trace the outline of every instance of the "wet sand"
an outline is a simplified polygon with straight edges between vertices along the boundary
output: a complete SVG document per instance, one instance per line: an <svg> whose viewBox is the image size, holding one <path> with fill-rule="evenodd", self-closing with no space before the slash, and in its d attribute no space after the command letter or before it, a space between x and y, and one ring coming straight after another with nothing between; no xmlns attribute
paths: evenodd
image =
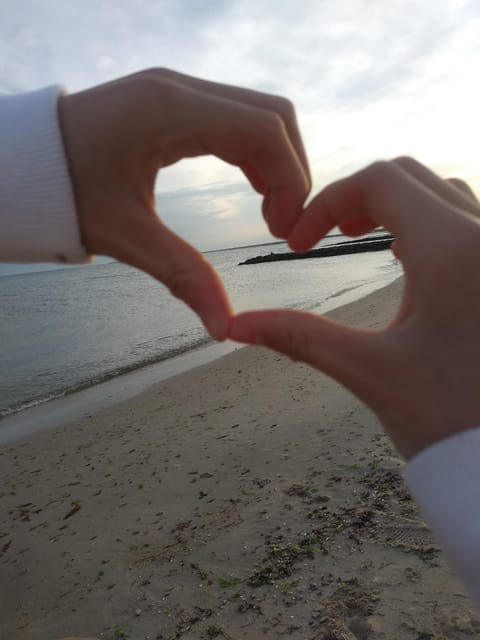
<svg viewBox="0 0 480 640"><path fill-rule="evenodd" d="M402 464L371 412L331 380L307 367L268 351L249 347L154 386L147 392L70 424L0 448L0 638L26 640L82 636L110 639L204 640L215 638L231 640L292 638L296 640L463 639L475 637L480 629L465 592L450 571L410 497L401 477ZM402 289L400 281L330 314L341 321L372 328L383 326L393 315Z"/></svg>

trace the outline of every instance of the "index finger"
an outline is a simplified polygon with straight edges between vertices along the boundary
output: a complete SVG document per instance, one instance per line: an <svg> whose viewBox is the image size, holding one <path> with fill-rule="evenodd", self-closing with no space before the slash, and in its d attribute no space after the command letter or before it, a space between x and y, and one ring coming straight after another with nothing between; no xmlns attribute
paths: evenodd
<svg viewBox="0 0 480 640"><path fill-rule="evenodd" d="M329 185L315 197L305 210L289 236L289 244L295 251L305 251L314 245L330 230L338 225L344 225L356 220L370 221L372 227L383 226L400 240L406 241L411 233L428 235L432 230L432 226L438 223L442 212L450 214L448 203L396 164L385 161L379 161L352 175Z"/></svg>
<svg viewBox="0 0 480 640"><path fill-rule="evenodd" d="M201 155L211 153L225 161L240 167L249 165L265 186L264 191L265 204L264 215L271 232L278 237L287 237L302 211L304 203L309 191L309 180L286 129L284 121L276 114L270 111L227 99L194 91L191 100L182 100L185 110L181 115L181 129L188 132L183 135L183 145L179 153L183 157Z"/></svg>
<svg viewBox="0 0 480 640"><path fill-rule="evenodd" d="M303 168L308 184L308 189L311 189L311 175L307 157L298 125L294 106L289 100L282 97L231 85L223 84L201 79L166 69L152 69L151 73L163 78L167 78L197 91L255 107L271 111L277 114L283 121L288 137Z"/></svg>

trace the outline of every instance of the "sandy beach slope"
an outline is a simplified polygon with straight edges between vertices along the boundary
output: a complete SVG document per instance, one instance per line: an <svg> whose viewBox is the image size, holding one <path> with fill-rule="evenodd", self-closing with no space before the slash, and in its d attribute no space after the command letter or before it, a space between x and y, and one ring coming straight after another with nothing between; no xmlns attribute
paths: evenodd
<svg viewBox="0 0 480 640"><path fill-rule="evenodd" d="M204 640L219 639L369 640L373 639L452 640L476 637L480 627L463 590L451 573L400 478L402 464L370 412L335 383L309 368L262 349L245 348L207 365L161 383L136 398L70 425L0 449L0 639L37 640L79 635L110 639ZM401 280L329 315L365 327L382 327L392 316L402 290Z"/></svg>

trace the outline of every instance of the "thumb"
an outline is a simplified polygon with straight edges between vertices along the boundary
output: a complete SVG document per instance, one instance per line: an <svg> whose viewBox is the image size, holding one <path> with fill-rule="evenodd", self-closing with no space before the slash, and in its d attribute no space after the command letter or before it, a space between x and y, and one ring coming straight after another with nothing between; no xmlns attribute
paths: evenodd
<svg viewBox="0 0 480 640"><path fill-rule="evenodd" d="M345 326L318 315L298 310L269 310L243 313L234 317L229 329L229 338L241 342L265 346L285 354L294 360L307 363L329 375L345 386L371 406L376 383L384 368L382 355L378 342L378 333Z"/></svg>
<svg viewBox="0 0 480 640"><path fill-rule="evenodd" d="M213 267L203 255L164 225L152 211L151 215L132 216L128 223L128 229L123 228L121 238L117 239L115 250L112 255L116 258L146 272L167 286L172 294L186 303L199 315L205 327L216 340L225 340L232 313L229 301L220 278Z"/></svg>

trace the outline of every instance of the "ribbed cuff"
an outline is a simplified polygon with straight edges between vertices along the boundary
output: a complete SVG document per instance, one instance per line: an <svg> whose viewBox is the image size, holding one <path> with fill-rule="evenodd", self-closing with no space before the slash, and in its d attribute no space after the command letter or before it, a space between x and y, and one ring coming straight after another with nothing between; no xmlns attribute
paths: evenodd
<svg viewBox="0 0 480 640"><path fill-rule="evenodd" d="M53 86L41 90L19 95L0 97L0 261L25 262L65 262L76 263L88 261L88 256L81 240L74 199L58 117L58 98L61 93L61 87Z"/></svg>
<svg viewBox="0 0 480 640"><path fill-rule="evenodd" d="M480 610L480 428L475 428L461 433L439 442L424 450L411 460L404 472L405 479L426 520L441 544L445 554L471 594L478 610Z"/></svg>

